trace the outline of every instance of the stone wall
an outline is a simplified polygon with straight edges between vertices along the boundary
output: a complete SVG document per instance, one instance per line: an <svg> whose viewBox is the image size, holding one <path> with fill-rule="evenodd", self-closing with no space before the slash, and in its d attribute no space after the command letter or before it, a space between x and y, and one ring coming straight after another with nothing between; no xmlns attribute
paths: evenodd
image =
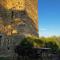
<svg viewBox="0 0 60 60"><path fill-rule="evenodd" d="M4 34L2 35L3 39L0 40L1 45L0 48L1 46L1 51L0 56L13 56L14 54L14 46L20 43L21 40L27 35L28 37L29 33L31 35L38 36L38 8L37 10L38 6L37 8L38 3L37 0L1 0L0 3L0 33Z"/></svg>

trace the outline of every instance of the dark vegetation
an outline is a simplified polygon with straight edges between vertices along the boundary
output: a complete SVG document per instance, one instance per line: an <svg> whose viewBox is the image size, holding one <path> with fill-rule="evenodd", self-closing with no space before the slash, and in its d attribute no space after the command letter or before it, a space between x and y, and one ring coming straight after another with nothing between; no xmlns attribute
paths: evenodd
<svg viewBox="0 0 60 60"><path fill-rule="evenodd" d="M27 37L22 40L21 41L19 45L18 46L26 48L51 48L52 52L56 52L60 50L60 42L59 37L50 37L46 38L44 37L38 38L33 36L31 37Z"/></svg>
<svg viewBox="0 0 60 60"><path fill-rule="evenodd" d="M23 39L18 46L15 47L15 51L20 56L21 53L22 55L27 54L28 52L32 53L33 50L35 51L35 49L32 48L40 48L41 49L41 48L50 48L50 52L48 53L55 54L55 55L58 55L60 57L60 40L59 39L60 37L48 37L49 38L41 37L41 38L38 38L33 36L32 37L27 37ZM34 55L36 52L34 52ZM27 51L28 49L29 51ZM24 51L26 52L24 53ZM30 55L32 55L31 53ZM26 50L26 51L25 50ZM23 53L23 54L22 53ZM29 55L29 54L28 54ZM35 57L36 57L36 56Z"/></svg>

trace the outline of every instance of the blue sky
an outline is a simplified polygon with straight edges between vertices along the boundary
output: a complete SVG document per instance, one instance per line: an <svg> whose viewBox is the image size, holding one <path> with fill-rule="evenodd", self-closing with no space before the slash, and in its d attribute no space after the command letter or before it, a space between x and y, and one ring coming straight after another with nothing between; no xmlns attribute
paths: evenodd
<svg viewBox="0 0 60 60"><path fill-rule="evenodd" d="M60 34L60 0L38 0L38 13L39 17L38 15L39 19L38 17L39 21L39 32L40 36L53 36L54 35L59 36Z"/></svg>

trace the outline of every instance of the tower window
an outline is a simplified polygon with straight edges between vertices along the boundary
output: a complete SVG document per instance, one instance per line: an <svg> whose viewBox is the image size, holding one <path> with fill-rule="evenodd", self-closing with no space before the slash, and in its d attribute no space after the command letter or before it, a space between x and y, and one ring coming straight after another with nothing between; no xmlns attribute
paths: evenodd
<svg viewBox="0 0 60 60"><path fill-rule="evenodd" d="M1 41L2 37L0 34L0 44L1 46Z"/></svg>
<svg viewBox="0 0 60 60"><path fill-rule="evenodd" d="M0 36L0 40L2 37L3 36Z"/></svg>
<svg viewBox="0 0 60 60"><path fill-rule="evenodd" d="M11 48L7 47L8 50Z"/></svg>
<svg viewBox="0 0 60 60"><path fill-rule="evenodd" d="M17 3L20 4L20 2Z"/></svg>
<svg viewBox="0 0 60 60"><path fill-rule="evenodd" d="M21 7L20 5L19 8Z"/></svg>

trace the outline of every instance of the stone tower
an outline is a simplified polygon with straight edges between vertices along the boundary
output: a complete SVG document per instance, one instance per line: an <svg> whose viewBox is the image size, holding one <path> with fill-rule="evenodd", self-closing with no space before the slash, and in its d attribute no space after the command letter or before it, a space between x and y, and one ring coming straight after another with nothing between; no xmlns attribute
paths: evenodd
<svg viewBox="0 0 60 60"><path fill-rule="evenodd" d="M6 50L6 52L9 48L10 47L11 47L17 43L18 45L18 43L22 37L20 36L26 36L31 35L38 36L38 0L0 0L0 34L1 36L0 37L4 39L2 39L0 40L1 44L1 46L5 48ZM9 49L12 50L12 49L13 48Z"/></svg>
<svg viewBox="0 0 60 60"><path fill-rule="evenodd" d="M1 19L2 20L4 20L1 22L5 21L4 25L6 22L7 26L8 24L13 25L13 23L16 23L14 24L18 26L19 25L20 25L21 22L25 23L26 25L27 23L27 28L26 26L27 30L26 28L25 31L26 35L28 33L29 34L36 35L37 37L38 33L37 35L38 29L38 0L34 1L35 0L1 0L0 5L0 11L1 17L0 15ZM9 2L9 3L8 4L8 2ZM20 24L18 24L18 23L19 23ZM23 28L23 30L24 30L24 29ZM30 30L30 31L29 32L29 30ZM15 26L15 27L16 27L16 26Z"/></svg>

